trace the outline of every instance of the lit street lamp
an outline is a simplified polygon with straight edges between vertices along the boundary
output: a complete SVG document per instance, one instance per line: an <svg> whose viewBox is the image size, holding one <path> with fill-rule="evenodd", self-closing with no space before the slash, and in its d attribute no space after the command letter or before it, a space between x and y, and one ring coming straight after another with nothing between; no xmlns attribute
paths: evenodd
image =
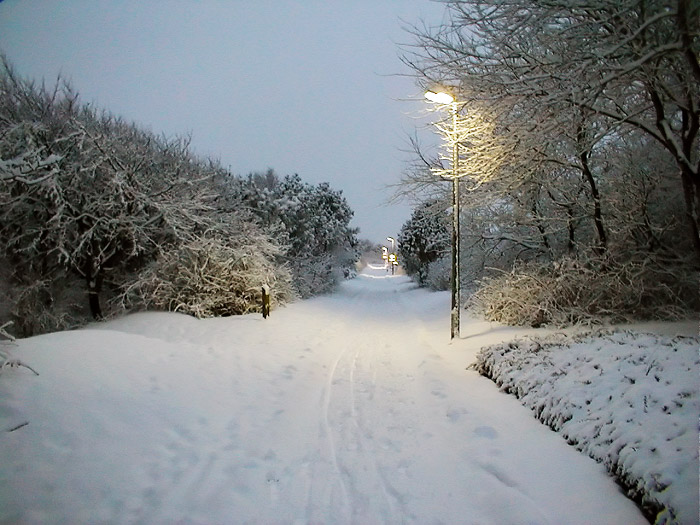
<svg viewBox="0 0 700 525"><path fill-rule="evenodd" d="M391 242L391 252L389 256L389 263L391 266L391 272L393 276L395 272L395 267L398 263L397 264L395 249L395 239L392 237L387 237L386 239Z"/></svg>
<svg viewBox="0 0 700 525"><path fill-rule="evenodd" d="M451 104L455 102L454 98L451 94L444 92L434 92L429 90L425 94L426 99L430 101L435 103L446 104Z"/></svg>
<svg viewBox="0 0 700 525"><path fill-rule="evenodd" d="M458 131L458 104L454 96L446 92L427 91L424 96L431 102L445 105L449 104L451 108L453 129L452 152L452 198L453 218L452 241L451 306L451 339L459 337L460 327L460 293L459 260L460 243L459 210L459 177L458 173L459 163L459 156L457 135Z"/></svg>

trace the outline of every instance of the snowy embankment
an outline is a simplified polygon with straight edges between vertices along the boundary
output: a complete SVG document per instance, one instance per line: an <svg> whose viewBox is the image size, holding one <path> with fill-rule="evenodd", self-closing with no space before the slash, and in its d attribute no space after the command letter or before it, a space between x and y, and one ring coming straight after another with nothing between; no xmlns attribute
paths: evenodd
<svg viewBox="0 0 700 525"><path fill-rule="evenodd" d="M496 382L502 390L515 395L543 422L562 434L569 443L603 464L629 490L630 496L641 503L650 516L657 515L657 523L696 523L698 519L698 419L700 412L698 373L700 369L699 337L672 337L623 331L568 337L561 335L545 339L525 339L486 347L478 354L477 370Z"/></svg>

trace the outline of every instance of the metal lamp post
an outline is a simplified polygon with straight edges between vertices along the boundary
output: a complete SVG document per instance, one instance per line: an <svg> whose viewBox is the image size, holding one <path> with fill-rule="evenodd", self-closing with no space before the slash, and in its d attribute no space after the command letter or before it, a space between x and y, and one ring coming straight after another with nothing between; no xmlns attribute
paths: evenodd
<svg viewBox="0 0 700 525"><path fill-rule="evenodd" d="M451 94L444 92L427 91L424 96L431 102L443 104L450 104L452 116L453 132L455 137L452 147L452 202L453 214L452 243L451 302L451 327L450 336L453 340L455 336L459 337L460 329L460 286L459 255L460 251L459 190L459 178L458 174L459 160L458 141L456 140L458 128L458 106L456 100Z"/></svg>

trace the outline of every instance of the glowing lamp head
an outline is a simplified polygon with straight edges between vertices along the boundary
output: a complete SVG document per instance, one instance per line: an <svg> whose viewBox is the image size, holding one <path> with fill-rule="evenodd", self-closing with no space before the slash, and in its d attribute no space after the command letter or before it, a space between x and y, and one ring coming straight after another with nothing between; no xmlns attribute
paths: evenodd
<svg viewBox="0 0 700 525"><path fill-rule="evenodd" d="M453 103L455 100L453 96L445 92L441 92L427 91L425 94L426 99L434 103L447 104Z"/></svg>

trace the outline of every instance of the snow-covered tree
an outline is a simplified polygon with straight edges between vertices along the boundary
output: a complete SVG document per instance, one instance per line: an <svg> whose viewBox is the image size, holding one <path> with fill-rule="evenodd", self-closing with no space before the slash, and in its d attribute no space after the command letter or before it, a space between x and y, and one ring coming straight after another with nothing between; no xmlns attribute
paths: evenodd
<svg viewBox="0 0 700 525"><path fill-rule="evenodd" d="M698 301L672 285L670 294L654 292L658 283L695 282L700 248L698 233L700 128L699 4L687 1L606 0L537 2L529 0L446 0L448 20L440 26L413 28L416 44L403 56L424 89L448 85L466 113L487 110L492 127L485 136L507 137L506 160L497 164L480 185L462 196L462 260L471 272L481 267L476 279L516 267L534 283L550 282L549 277L582 286L582 291L599 290L591 297L604 297L603 290L637 290L640 303L630 301L625 308L629 315L698 307ZM443 167L440 159L421 154L405 179L404 194L415 188L434 192L441 182L433 174ZM492 289L491 298L517 293L518 273ZM515 297L516 301L539 296L531 290ZM469 161L469 139L459 160ZM638 275L638 283L621 285L631 275ZM591 304L586 315L596 316L596 304ZM566 304L567 297L555 297L554 304ZM541 278L542 269L549 268L548 279Z"/></svg>
<svg viewBox="0 0 700 525"><path fill-rule="evenodd" d="M303 182L297 174L280 179L270 170L264 174L252 174L236 188L241 201L257 216L262 227L286 246L286 252L279 260L289 266L294 276L294 285L299 293L303 297L325 292L332 288L339 279L350 274L359 255L357 248L357 230L349 226L353 213L341 192L334 190L326 183L314 185Z"/></svg>
<svg viewBox="0 0 700 525"><path fill-rule="evenodd" d="M398 238L399 252L401 263L407 274L415 278L420 285L427 285L431 280L430 269L432 264L445 258L449 259L450 247L450 218L447 214L447 210L443 201L430 200L415 208L411 217L402 227ZM432 282L445 284L450 280L440 279L433 274ZM444 264L433 268L444 273L446 269Z"/></svg>
<svg viewBox="0 0 700 525"><path fill-rule="evenodd" d="M543 162L575 163L591 189L598 252L605 250L606 240L596 176L594 152L616 129L637 131L657 142L680 176L677 183L684 196L689 236L700 258L700 61L700 5L690 0L659 1L639 0L613 0L536 2L529 0L446 0L450 21L435 28L415 28L417 46L404 56L426 88L437 82L454 85L465 104L486 104L516 138L521 149L531 161L517 176L536 172ZM574 123L571 152L555 152L550 145L570 129L570 123ZM522 164L514 157L514 165Z"/></svg>
<svg viewBox="0 0 700 525"><path fill-rule="evenodd" d="M20 121L12 121L11 115L5 115L1 151L5 164L14 167L2 179L2 227L0 231L9 257L17 271L52 275L54 271L66 270L84 279L91 313L96 318L102 317L99 295L105 282L127 271L159 246L191 232L203 223L202 212L208 210L206 186L196 183L207 176L206 166L198 165L189 158L186 141L155 137L115 118L78 105L69 92L50 97L42 90L33 90L35 104ZM26 88L6 75L2 98L9 99ZM37 166L20 160L38 156L37 151L47 158ZM15 170L26 172L31 178L13 176Z"/></svg>
<svg viewBox="0 0 700 525"><path fill-rule="evenodd" d="M194 157L189 150L189 139L157 136L109 114L79 103L77 95L60 80L52 90L18 78L5 60L0 71L0 261L7 270L2 275L3 303L11 304L10 314L23 334L69 326L84 315L72 290L81 282L92 317L100 319L104 314L101 296L115 297L152 261L168 259L169 252L206 244L202 239L216 238L222 254L248 250L251 245L232 240L240 238L240 224L254 220L240 205L219 206L217 191L223 171L218 163ZM254 281L283 279L284 270L259 266L249 274L256 273ZM252 237L261 244L261 254L280 244L263 234ZM208 272L223 271L223 267L210 266ZM239 264L240 275L245 275L247 266ZM220 278L206 272L202 278ZM289 294L281 293L280 301Z"/></svg>

